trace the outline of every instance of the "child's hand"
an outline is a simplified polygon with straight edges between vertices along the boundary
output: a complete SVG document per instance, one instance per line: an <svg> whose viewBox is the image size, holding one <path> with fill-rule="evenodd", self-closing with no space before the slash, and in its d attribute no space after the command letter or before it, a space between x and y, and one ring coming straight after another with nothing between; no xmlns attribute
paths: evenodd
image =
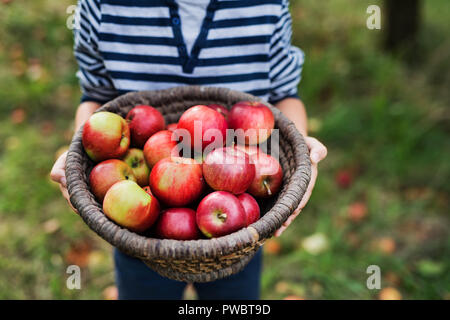
<svg viewBox="0 0 450 320"><path fill-rule="evenodd" d="M77 213L79 212L72 206L68 192L66 183L65 170L65 164L67 155L67 151L66 151L58 158L53 166L53 167L50 174L51 179L59 184L60 189L63 196L67 201L72 210Z"/></svg>
<svg viewBox="0 0 450 320"><path fill-rule="evenodd" d="M312 137L305 137L305 141L310 151L311 161L311 178L307 189L298 207L292 215L284 222L282 227L277 230L274 235L278 238L284 231L292 222L306 205L310 197L316 181L318 169L317 170L318 163L326 157L327 153L327 149L321 142L316 139Z"/></svg>

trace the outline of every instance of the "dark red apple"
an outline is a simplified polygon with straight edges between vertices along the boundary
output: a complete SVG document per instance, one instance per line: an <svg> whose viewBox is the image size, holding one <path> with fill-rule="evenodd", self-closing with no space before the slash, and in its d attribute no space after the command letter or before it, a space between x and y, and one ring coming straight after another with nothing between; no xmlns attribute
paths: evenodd
<svg viewBox="0 0 450 320"><path fill-rule="evenodd" d="M176 139L172 139L173 132L167 130L163 130L156 133L149 138L145 144L143 150L145 159L149 167L152 168L159 160L173 156L174 157L179 157L179 152Z"/></svg>
<svg viewBox="0 0 450 320"><path fill-rule="evenodd" d="M82 135L82 144L87 154L93 161L98 162L109 159L118 158L122 158L128 150L130 143L130 132L127 122L120 116L111 112L96 112L86 122L84 125Z"/></svg>
<svg viewBox="0 0 450 320"><path fill-rule="evenodd" d="M210 108L211 108L220 113L224 116L226 120L228 119L229 111L225 106L217 104L209 104L211 105L206 105Z"/></svg>
<svg viewBox="0 0 450 320"><path fill-rule="evenodd" d="M158 236L162 238L168 239L183 240L192 240L199 239L201 235L200 231L197 226L196 221L196 212L189 208L171 208L162 212L157 222L155 231Z"/></svg>
<svg viewBox="0 0 450 320"><path fill-rule="evenodd" d="M255 174L255 165L250 162L250 157L244 152L236 148L230 147L226 147L213 150L207 156L202 166L205 181L215 190L222 191L227 191L236 194L244 193L253 181Z"/></svg>
<svg viewBox="0 0 450 320"><path fill-rule="evenodd" d="M142 187L148 185L148 178L150 173L150 169L146 163L143 152L142 150L135 148L130 148L122 160L130 166L134 174L137 183Z"/></svg>
<svg viewBox="0 0 450 320"><path fill-rule="evenodd" d="M202 150L212 143L216 144L220 147L222 146L226 139L227 122L224 116L218 112L204 105L197 105L186 110L182 115L178 123L177 129L186 129L190 136L190 139L186 139L184 135L182 140L185 145L196 150Z"/></svg>
<svg viewBox="0 0 450 320"><path fill-rule="evenodd" d="M165 122L164 118L160 112L156 109L150 106L146 105L138 105L129 111L126 117L129 125L131 135L131 139L132 145L137 147L142 148L148 139L150 137L157 132L165 128Z"/></svg>
<svg viewBox="0 0 450 320"><path fill-rule="evenodd" d="M120 181L111 187L106 194L103 204L103 210L106 216L118 224L131 230L137 232L142 232L148 229L154 224L158 217L160 210L159 204L156 198L148 194L136 183L132 181Z"/></svg>
<svg viewBox="0 0 450 320"><path fill-rule="evenodd" d="M237 103L232 107L228 117L228 121L229 127L235 130L242 129L243 131L246 144L254 145L266 141L271 134L274 127L274 116L270 109L265 105L259 102L242 101Z"/></svg>
<svg viewBox="0 0 450 320"><path fill-rule="evenodd" d="M124 180L129 180L136 181L136 177L134 176L132 168L123 161L115 159L110 159L99 163L92 169L90 173L89 180L90 187L93 193L98 201L102 202L106 193L112 185L113 185L117 182Z"/></svg>
<svg viewBox="0 0 450 320"><path fill-rule="evenodd" d="M251 195L247 193L244 193L238 196L237 196L243 207L246 214L246 224L247 226L257 221L260 217L260 208L257 202Z"/></svg>
<svg viewBox="0 0 450 320"><path fill-rule="evenodd" d="M178 157L170 157L158 161L153 168L150 174L150 186L153 194L159 199L169 206L182 207L194 201L201 195L204 188L204 182L201 165L193 159Z"/></svg>
<svg viewBox="0 0 450 320"><path fill-rule="evenodd" d="M281 186L282 182L283 174L281 166L277 160L271 156L260 151L259 153L254 154L250 157L251 161L255 164L255 176L253 181L247 191L247 192L256 197L269 197L273 195L278 192Z"/></svg>
<svg viewBox="0 0 450 320"><path fill-rule="evenodd" d="M246 213L241 203L236 196L228 192L222 191L215 191L204 198L200 203L197 209L196 216L197 225L203 234L209 238L226 235L236 231L246 226Z"/></svg>

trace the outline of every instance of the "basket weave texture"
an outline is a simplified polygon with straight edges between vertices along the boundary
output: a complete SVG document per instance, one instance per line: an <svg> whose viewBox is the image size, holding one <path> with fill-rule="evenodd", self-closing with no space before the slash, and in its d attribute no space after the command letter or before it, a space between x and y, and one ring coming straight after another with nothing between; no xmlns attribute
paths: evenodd
<svg viewBox="0 0 450 320"><path fill-rule="evenodd" d="M170 89L127 93L109 102L97 111L110 111L125 117L129 110L138 104L146 104L157 108L163 115L168 123L177 122L184 111L193 105L204 104L222 104L229 108L238 101L260 101L270 108L275 118L275 126L279 131L279 158L283 171L283 185L281 191L271 199L262 203L262 217L250 226L228 235L217 238L185 241L152 238L137 234L119 226L105 216L100 205L91 192L88 183L89 174L94 164L88 157L83 148L81 136L83 127L74 136L66 159L66 179L71 202L87 225L101 237L124 253L143 260L148 266L163 276L179 281L192 282L208 282L223 278L236 273L243 269L266 239L270 238L273 234L294 211L305 193L311 174L309 152L302 136L291 122L277 109L268 103L252 95L229 89L197 86L183 86Z"/></svg>

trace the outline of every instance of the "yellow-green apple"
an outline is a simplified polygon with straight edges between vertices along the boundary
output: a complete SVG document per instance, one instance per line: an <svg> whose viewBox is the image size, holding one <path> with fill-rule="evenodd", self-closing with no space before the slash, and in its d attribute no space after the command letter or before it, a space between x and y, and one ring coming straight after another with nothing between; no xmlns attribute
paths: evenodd
<svg viewBox="0 0 450 320"><path fill-rule="evenodd" d="M117 158L122 158L128 150L130 143L130 134L127 122L120 116L114 113L104 111L95 113L87 120L84 126L82 134L82 144L87 154L93 161L98 162L109 159Z"/></svg>
<svg viewBox="0 0 450 320"><path fill-rule="evenodd" d="M177 129L186 129L190 136L190 140L183 137L182 141L185 145L198 151L206 148L209 144L214 143L214 145L222 146L226 139L227 121L223 115L209 107L204 105L198 105L190 108L183 113L178 123Z"/></svg>
<svg viewBox="0 0 450 320"><path fill-rule="evenodd" d="M163 130L156 133L149 138L145 144L143 151L146 162L151 169L159 160L170 157L179 157L179 149L176 139L172 139L173 132L167 130Z"/></svg>
<svg viewBox="0 0 450 320"><path fill-rule="evenodd" d="M178 124L176 123L170 123L172 124L168 124L166 128L166 130L168 130L172 132L174 132L177 128Z"/></svg>
<svg viewBox="0 0 450 320"><path fill-rule="evenodd" d="M246 214L246 224L247 226L257 221L260 217L260 208L257 202L251 195L247 193L244 193L237 196L243 207Z"/></svg>
<svg viewBox="0 0 450 320"><path fill-rule="evenodd" d="M228 121L229 127L235 130L242 129L244 136L246 145L247 144L253 145L261 143L267 140L271 134L274 127L274 116L270 109L265 105L259 102L242 101L237 103L232 107L228 117Z"/></svg>
<svg viewBox="0 0 450 320"><path fill-rule="evenodd" d="M202 233L209 238L226 235L238 230L246 226L246 213L241 203L237 197L231 193L224 191L216 191L203 198L198 207L196 213L196 218L197 224Z"/></svg>
<svg viewBox="0 0 450 320"><path fill-rule="evenodd" d="M228 119L229 111L225 106L217 104L211 104L206 106L213 109L220 113L224 116L226 120Z"/></svg>
<svg viewBox="0 0 450 320"><path fill-rule="evenodd" d="M254 154L250 157L251 161L255 164L255 176L247 192L256 197L269 197L278 192L281 186L282 182L283 174L281 166L279 162L273 157L260 151L259 153Z"/></svg>
<svg viewBox="0 0 450 320"><path fill-rule="evenodd" d="M205 180L214 190L221 191L227 191L236 194L244 193L253 181L255 174L255 165L251 163L249 155L239 149L231 147L225 147L212 150L207 156L202 165L203 173Z"/></svg>
<svg viewBox="0 0 450 320"><path fill-rule="evenodd" d="M165 129L165 120L161 113L156 109L150 106L146 105L138 105L129 111L126 117L129 125L131 137L131 144L139 148L142 148L150 136L159 131Z"/></svg>
<svg viewBox="0 0 450 320"><path fill-rule="evenodd" d="M155 222L159 215L160 209L158 201L155 197L148 194L136 183L133 181L126 180L115 183L107 192L103 203L103 210L106 216L121 226L125 227L135 232L142 232L150 228Z"/></svg>
<svg viewBox="0 0 450 320"><path fill-rule="evenodd" d="M146 163L143 152L142 150L135 148L130 148L122 160L130 166L136 179L136 182L142 187L148 185L148 179L150 172L150 170Z"/></svg>
<svg viewBox="0 0 450 320"><path fill-rule="evenodd" d="M168 210L162 211L156 223L155 233L161 238L169 239L184 240L194 240L199 239L201 235L200 231L197 226L196 221L196 213L193 209L187 208L169 208Z"/></svg>
<svg viewBox="0 0 450 320"><path fill-rule="evenodd" d="M121 160L115 159L110 159L101 162L96 165L90 172L89 181L90 187L93 193L98 200L102 202L106 193L112 185L118 182L123 180L127 180L136 181L136 178L131 167L128 164Z"/></svg>
<svg viewBox="0 0 450 320"><path fill-rule="evenodd" d="M151 171L149 180L152 193L160 200L169 206L178 207L184 206L196 200L201 194L204 188L204 182L201 165L191 158L173 157L165 158L157 162Z"/></svg>

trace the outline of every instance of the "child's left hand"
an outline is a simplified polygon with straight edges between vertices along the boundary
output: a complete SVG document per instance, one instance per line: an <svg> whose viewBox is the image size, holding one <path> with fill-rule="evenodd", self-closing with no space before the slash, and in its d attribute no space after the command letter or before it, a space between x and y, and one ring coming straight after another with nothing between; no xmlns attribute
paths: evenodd
<svg viewBox="0 0 450 320"><path fill-rule="evenodd" d="M274 235L277 237L279 237L298 215L301 211L306 205L311 195L316 181L318 169L318 163L326 157L327 153L327 148L319 141L315 138L311 137L305 137L305 141L310 151L311 163L311 178L307 189L299 205L292 215L284 222L282 227L277 230Z"/></svg>

